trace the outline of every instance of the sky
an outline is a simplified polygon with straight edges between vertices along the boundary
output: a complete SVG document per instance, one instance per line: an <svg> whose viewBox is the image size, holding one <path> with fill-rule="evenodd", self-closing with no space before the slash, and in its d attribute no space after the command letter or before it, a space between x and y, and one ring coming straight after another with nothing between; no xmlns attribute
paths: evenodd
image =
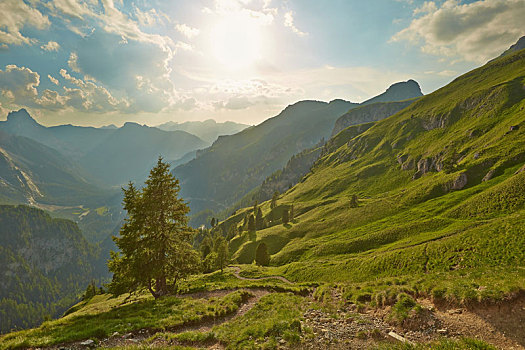
<svg viewBox="0 0 525 350"><path fill-rule="evenodd" d="M496 57L525 34L525 0L433 1L399 0L53 0L0 0L0 120L5 119L9 111L25 108L43 125L70 124L100 126L110 124L121 125L128 120L154 126L167 121L210 120L256 124L275 115L289 104L306 99L329 101L337 98L360 102L380 93L393 83L410 79L418 81L424 93L430 93L462 74Z"/></svg>

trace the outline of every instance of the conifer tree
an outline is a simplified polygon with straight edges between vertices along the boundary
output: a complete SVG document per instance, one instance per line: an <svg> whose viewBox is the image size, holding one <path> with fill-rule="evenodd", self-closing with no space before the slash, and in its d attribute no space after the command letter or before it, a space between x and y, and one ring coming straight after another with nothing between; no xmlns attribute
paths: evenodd
<svg viewBox="0 0 525 350"><path fill-rule="evenodd" d="M263 242L261 242L257 247L255 256L255 260L256 264L262 266L266 266L269 264L270 260L270 256L268 252L267 245Z"/></svg>
<svg viewBox="0 0 525 350"><path fill-rule="evenodd" d="M255 220L255 225L257 230L260 230L264 228L264 220L261 208L259 206Z"/></svg>
<svg viewBox="0 0 525 350"><path fill-rule="evenodd" d="M212 228L214 228L216 224L216 220L213 216L210 223L210 224Z"/></svg>
<svg viewBox="0 0 525 350"><path fill-rule="evenodd" d="M187 216L189 208L178 195L180 190L179 181L169 172L169 164L159 157L157 164L151 171L143 189L139 190L131 183L123 189L124 193L123 203L127 216L120 230L120 235L113 238L121 253L111 252L111 258L107 265L113 274L113 279L110 285L110 291L115 294L120 294L133 291L139 288L146 287L155 298L165 295L175 288L178 281L191 273L196 271L200 262L198 254L191 246L192 229L187 226Z"/></svg>
<svg viewBox="0 0 525 350"><path fill-rule="evenodd" d="M279 194L279 192L277 191L275 191L272 197L270 205L271 209L273 209L277 206L277 202Z"/></svg>
<svg viewBox="0 0 525 350"><path fill-rule="evenodd" d="M256 215L258 207L258 202L257 199L254 203L253 212L254 215Z"/></svg>
<svg viewBox="0 0 525 350"><path fill-rule="evenodd" d="M215 251L217 255L217 267L221 270L221 274L223 272L223 268L228 264L228 259L229 255L228 244L224 237L220 236L219 236L216 242L215 247Z"/></svg>
<svg viewBox="0 0 525 350"><path fill-rule="evenodd" d="M289 221L293 222L294 218L294 206L292 203L290 208L289 215Z"/></svg>
<svg viewBox="0 0 525 350"><path fill-rule="evenodd" d="M283 224L287 224L289 221L289 214L287 209L284 209L282 213L282 222Z"/></svg>
<svg viewBox="0 0 525 350"><path fill-rule="evenodd" d="M253 214L252 213L249 217L248 222L248 231L255 231L256 229L255 219Z"/></svg>
<svg viewBox="0 0 525 350"><path fill-rule="evenodd" d="M359 202L358 198L356 194L353 194L350 201L350 207L353 208L357 208L359 206Z"/></svg>

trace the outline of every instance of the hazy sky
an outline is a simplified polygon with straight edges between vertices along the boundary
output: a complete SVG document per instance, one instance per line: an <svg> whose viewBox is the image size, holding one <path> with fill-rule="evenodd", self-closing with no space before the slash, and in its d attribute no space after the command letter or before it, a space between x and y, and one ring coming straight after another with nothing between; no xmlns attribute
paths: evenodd
<svg viewBox="0 0 525 350"><path fill-rule="evenodd" d="M214 119L255 124L276 114L288 104L304 99L330 100L338 98L359 102L384 91L391 83L412 78L419 82L424 93L431 92L463 73L498 55L524 34L525 0L442 1L392 0L131 0L0 0L0 119L4 119L9 110L26 107L39 122L48 125L69 123L83 125L121 124L125 121L135 121L152 125L171 120L176 121Z"/></svg>

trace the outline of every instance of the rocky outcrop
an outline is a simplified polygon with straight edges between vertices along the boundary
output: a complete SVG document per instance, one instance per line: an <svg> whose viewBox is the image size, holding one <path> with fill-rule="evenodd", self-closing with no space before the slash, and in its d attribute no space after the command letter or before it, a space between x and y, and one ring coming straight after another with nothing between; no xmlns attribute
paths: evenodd
<svg viewBox="0 0 525 350"><path fill-rule="evenodd" d="M433 171L438 172L442 170L443 169L443 165L441 157L441 155L436 156L424 158L420 159L417 163L417 170L415 174L413 175L413 179L417 179L424 175L425 174Z"/></svg>
<svg viewBox="0 0 525 350"><path fill-rule="evenodd" d="M332 136L336 135L344 129L350 126L365 123L378 121L390 117L415 102L416 99L396 102L381 102L365 105L351 110L337 119L332 132Z"/></svg>
<svg viewBox="0 0 525 350"><path fill-rule="evenodd" d="M490 169L492 170L489 170L485 176L483 177L482 182L484 182L488 181L493 178L494 174L495 174L495 170L494 169Z"/></svg>

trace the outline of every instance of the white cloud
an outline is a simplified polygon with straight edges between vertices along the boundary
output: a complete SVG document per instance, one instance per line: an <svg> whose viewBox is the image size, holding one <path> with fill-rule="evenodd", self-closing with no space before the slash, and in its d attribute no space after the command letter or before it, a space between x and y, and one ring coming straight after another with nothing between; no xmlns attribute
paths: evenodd
<svg viewBox="0 0 525 350"><path fill-rule="evenodd" d="M24 36L20 31L26 26L30 26L42 30L48 28L50 25L50 20L36 9L29 6L22 0L2 0L0 3L0 43L4 45L11 45L34 44L37 40Z"/></svg>
<svg viewBox="0 0 525 350"><path fill-rule="evenodd" d="M82 70L79 68L78 61L78 57L77 53L73 52L72 52L68 60L68 65L71 69L71 70L75 72L79 72Z"/></svg>
<svg viewBox="0 0 525 350"><path fill-rule="evenodd" d="M285 26L290 28L293 32L300 36L304 36L308 34L305 32L303 32L296 27L294 23L294 15L293 11L289 11L284 14L284 24Z"/></svg>
<svg viewBox="0 0 525 350"><path fill-rule="evenodd" d="M199 35L200 31L199 29L191 27L185 24L176 24L175 26L176 30L180 32L182 34L189 39L191 39Z"/></svg>
<svg viewBox="0 0 525 350"><path fill-rule="evenodd" d="M24 67L19 67L15 65L7 65L4 71L0 70L0 92L5 101L9 103L20 104L33 100L38 94L36 87L40 84L40 76L37 72L33 72L31 69Z"/></svg>
<svg viewBox="0 0 525 350"><path fill-rule="evenodd" d="M4 106L12 108L23 107L31 107L50 110L75 109L79 111L101 113L115 111L122 111L129 107L129 102L125 99L116 99L107 89L92 82L73 77L64 69L60 69L60 75L69 83L74 87L64 87L64 93L62 94L54 90L46 89L39 95L37 88L40 84L40 75L28 68L14 65L7 65L4 71L0 70L0 102ZM58 80L49 75L47 76L54 84L58 85Z"/></svg>
<svg viewBox="0 0 525 350"><path fill-rule="evenodd" d="M54 41L50 41L46 44L41 46L41 49L45 51L57 51L60 49L60 45L56 42Z"/></svg>
<svg viewBox="0 0 525 350"><path fill-rule="evenodd" d="M48 79L54 84L58 86L59 84L59 83L58 79L57 79L50 75L48 75Z"/></svg>
<svg viewBox="0 0 525 350"><path fill-rule="evenodd" d="M158 24L163 24L170 21L169 17L160 11L158 11L154 8L147 11L141 11L139 8L135 7L135 11L136 17L140 25L148 27L154 26Z"/></svg>
<svg viewBox="0 0 525 350"><path fill-rule="evenodd" d="M449 57L457 57L469 61L481 63L497 56L511 45L521 36L525 34L523 23L525 16L525 0L481 0L467 4L462 4L455 0L447 0L440 6L432 1L427 1L419 8L414 11L414 18L408 27L400 31L392 37L392 41L407 41L414 45L420 45L422 52L435 55Z"/></svg>
<svg viewBox="0 0 525 350"><path fill-rule="evenodd" d="M175 48L180 50L187 51L193 51L193 49L192 45L189 44L181 41L178 41L175 46Z"/></svg>

